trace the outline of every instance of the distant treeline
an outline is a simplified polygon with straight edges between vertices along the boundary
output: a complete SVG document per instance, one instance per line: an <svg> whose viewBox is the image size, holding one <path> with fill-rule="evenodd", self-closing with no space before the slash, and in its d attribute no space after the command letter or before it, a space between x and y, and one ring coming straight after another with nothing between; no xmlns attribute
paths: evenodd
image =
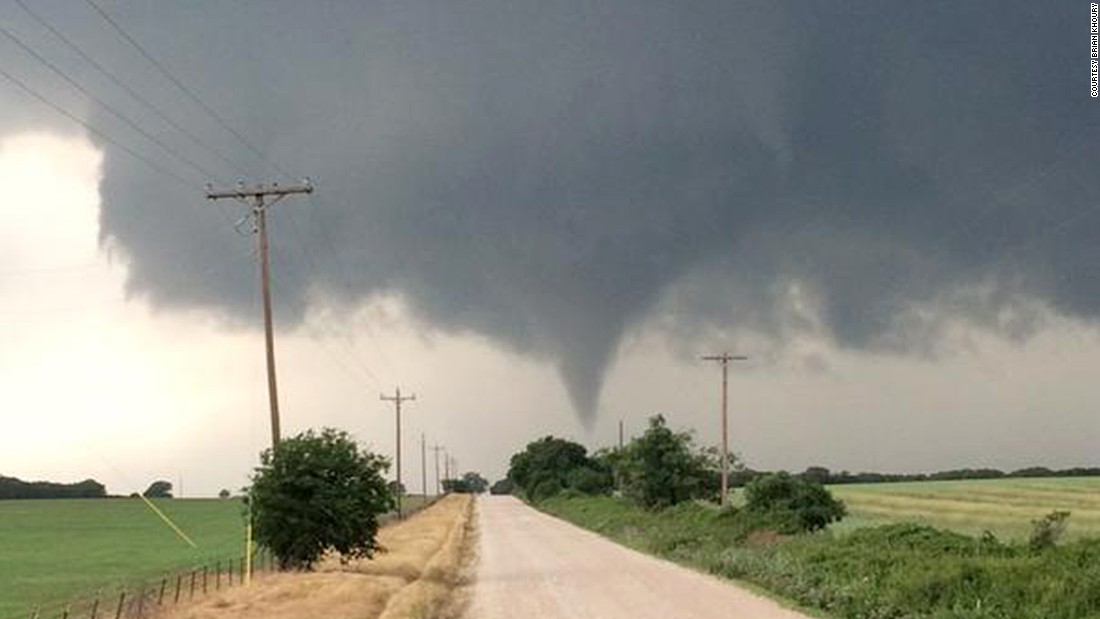
<svg viewBox="0 0 1100 619"><path fill-rule="evenodd" d="M1029 467L1009 472L988 468L972 469L968 468L929 473L906 474L861 472L851 473L847 471L833 472L826 468L813 466L806 469L799 476L826 484L849 484L936 481L968 480L979 479L1072 477L1087 477L1100 476L1100 467L1079 467L1055 470L1044 467ZM766 473L747 469L730 472L732 486L742 486L758 476Z"/></svg>
<svg viewBox="0 0 1100 619"><path fill-rule="evenodd" d="M0 500L11 499L48 499L71 498L103 498L107 496L105 486L91 479L71 484L65 484L41 481L31 482L26 482L13 477L7 477L0 475Z"/></svg>

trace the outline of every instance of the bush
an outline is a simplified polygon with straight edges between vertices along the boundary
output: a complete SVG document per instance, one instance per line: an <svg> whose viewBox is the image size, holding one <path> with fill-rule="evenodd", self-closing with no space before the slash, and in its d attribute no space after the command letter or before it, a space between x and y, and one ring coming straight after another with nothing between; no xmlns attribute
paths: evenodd
<svg viewBox="0 0 1100 619"><path fill-rule="evenodd" d="M620 476L624 494L646 508L660 508L670 506L690 499L704 497L707 493L707 480L709 473L707 456L695 449L690 434L669 429L663 416L657 415L649 419L649 426L642 436L631 441L622 452L620 463Z"/></svg>
<svg viewBox="0 0 1100 619"><path fill-rule="evenodd" d="M566 440L548 436L526 445L525 450L511 456L508 478L530 495L537 486L551 479L557 482L559 487L565 487L568 483L568 476L576 468L588 466L590 463L585 446Z"/></svg>
<svg viewBox="0 0 1100 619"><path fill-rule="evenodd" d="M1032 521L1032 532L1029 539L1029 547L1034 551L1041 551L1055 546L1064 533L1068 525L1067 520L1070 515L1069 511L1055 511L1048 514L1038 521Z"/></svg>
<svg viewBox="0 0 1100 619"><path fill-rule="evenodd" d="M749 512L770 517L774 523L776 530L782 533L795 533L822 529L830 523L841 520L847 513L843 502L834 498L824 486L809 479L794 477L785 472L781 472L756 478L746 486L746 507Z"/></svg>
<svg viewBox="0 0 1100 619"><path fill-rule="evenodd" d="M536 501L541 501L554 496L561 492L563 488L561 484L555 479L549 478L537 483L534 488L527 493L530 499Z"/></svg>
<svg viewBox="0 0 1100 619"><path fill-rule="evenodd" d="M149 487L144 491L143 495L147 498L173 498L172 490L173 486L169 481L159 480L151 483Z"/></svg>
<svg viewBox="0 0 1100 619"><path fill-rule="evenodd" d="M275 553L281 568L308 569L330 548L340 553L343 559L369 557L377 550L378 517L395 507L393 494L382 474L389 469L388 459L363 450L344 432L326 428L318 435L311 430L292 438L284 439L261 455L261 464L252 478L252 507L256 539Z"/></svg>
<svg viewBox="0 0 1100 619"><path fill-rule="evenodd" d="M525 450L512 456L507 478L531 500L540 500L553 495L563 489L571 489L583 494L604 494L610 492L614 481L610 469L602 459L588 457L585 446L566 440L549 436L526 445Z"/></svg>
<svg viewBox="0 0 1100 619"><path fill-rule="evenodd" d="M461 494L479 494L485 492L488 486L488 481L483 478L479 473L473 472L468 472L460 478L454 479L446 479L442 481L443 491Z"/></svg>
<svg viewBox="0 0 1100 619"><path fill-rule="evenodd" d="M493 483L489 490L492 495L508 495L512 494L514 486L513 482L506 478Z"/></svg>
<svg viewBox="0 0 1100 619"><path fill-rule="evenodd" d="M571 471L567 478L567 487L583 494L606 494L610 492L613 484L613 479L610 473L586 466L577 468Z"/></svg>

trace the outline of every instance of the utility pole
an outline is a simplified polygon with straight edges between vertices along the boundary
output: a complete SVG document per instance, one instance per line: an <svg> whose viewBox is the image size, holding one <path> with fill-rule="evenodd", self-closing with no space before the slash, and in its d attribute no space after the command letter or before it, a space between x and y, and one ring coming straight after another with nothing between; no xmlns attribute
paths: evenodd
<svg viewBox="0 0 1100 619"><path fill-rule="evenodd" d="M450 468L451 456L444 450L444 465L445 469L444 480L450 480L451 478Z"/></svg>
<svg viewBox="0 0 1100 619"><path fill-rule="evenodd" d="M403 517L402 504L402 494L401 485L402 481L401 452L401 406L404 401L416 401L416 395L402 396L398 386L395 390L395 396L380 395L381 401L391 401L395 403L396 423L396 476L397 486L396 490L397 502L397 510L399 519Z"/></svg>
<svg viewBox="0 0 1100 619"><path fill-rule="evenodd" d="M721 427L721 471L720 504L724 507L728 502L728 476L729 472L728 451L728 415L727 411L728 375L728 365L730 361L743 361L748 360L748 356L738 355L731 355L727 353L722 353L717 355L703 356L702 359L720 362L722 369Z"/></svg>
<svg viewBox="0 0 1100 619"><path fill-rule="evenodd" d="M251 206L259 239L259 256L261 271L262 295L265 333L267 375L271 422L272 444L273 449L280 440L280 425L276 378L268 251L268 239L266 225L266 210L288 195L295 194L308 194L313 192L313 188L308 181L300 185L281 187L277 184L266 187L262 185L246 187L242 184L235 189L227 190L215 190L208 184L206 196L209 200L232 198L244 204ZM265 202L266 197L272 197L270 201Z"/></svg>
<svg viewBox="0 0 1100 619"><path fill-rule="evenodd" d="M422 476L422 494L425 500L427 499L426 482L427 478L426 461L426 438L424 433L422 431L421 440L421 455L422 464L421 468Z"/></svg>
<svg viewBox="0 0 1100 619"><path fill-rule="evenodd" d="M618 425L618 445L620 452L624 447L624 424L622 419L620 418Z"/></svg>
<svg viewBox="0 0 1100 619"><path fill-rule="evenodd" d="M436 495L437 496L441 493L441 486L439 453L444 448L438 444L434 444L432 448L434 455Z"/></svg>

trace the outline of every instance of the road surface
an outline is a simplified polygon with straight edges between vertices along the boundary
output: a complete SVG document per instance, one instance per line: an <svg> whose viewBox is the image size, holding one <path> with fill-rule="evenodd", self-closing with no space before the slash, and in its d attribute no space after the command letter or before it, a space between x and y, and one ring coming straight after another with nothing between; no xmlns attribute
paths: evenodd
<svg viewBox="0 0 1100 619"><path fill-rule="evenodd" d="M805 615L783 608L774 602L716 578L622 547L597 535L537 511L514 498L496 496L478 500L479 531L477 576L467 619L757 619L808 619Z"/></svg>

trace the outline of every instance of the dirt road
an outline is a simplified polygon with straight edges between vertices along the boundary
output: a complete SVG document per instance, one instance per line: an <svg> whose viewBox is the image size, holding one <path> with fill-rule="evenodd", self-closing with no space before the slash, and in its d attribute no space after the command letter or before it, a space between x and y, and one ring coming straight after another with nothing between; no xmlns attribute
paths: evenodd
<svg viewBox="0 0 1100 619"><path fill-rule="evenodd" d="M627 549L592 533L536 511L513 497L489 497L478 501L480 539L477 578L467 619L672 619L808 619L804 615L782 608L775 602L718 579Z"/></svg>

